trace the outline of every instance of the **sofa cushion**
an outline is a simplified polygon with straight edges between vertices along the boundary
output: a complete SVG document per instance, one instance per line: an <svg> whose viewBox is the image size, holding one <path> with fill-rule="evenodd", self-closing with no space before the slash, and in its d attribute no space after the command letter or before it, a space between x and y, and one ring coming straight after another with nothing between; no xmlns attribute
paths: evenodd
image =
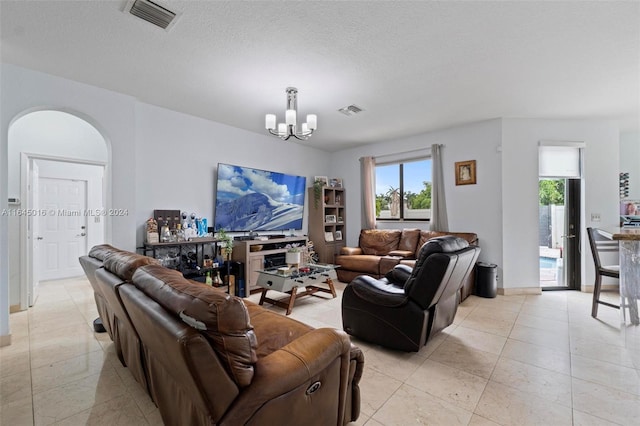
<svg viewBox="0 0 640 426"><path fill-rule="evenodd" d="M131 281L132 278L136 270L140 267L152 264L159 264L158 260L153 258L125 251L115 251L104 258L104 268L108 271L114 274L125 281Z"/></svg>
<svg viewBox="0 0 640 426"><path fill-rule="evenodd" d="M378 275L379 273L379 265L381 257L373 255L348 255L344 256L336 256L336 263L340 265L341 269L345 269L347 270Z"/></svg>
<svg viewBox="0 0 640 426"><path fill-rule="evenodd" d="M133 278L134 285L168 311L181 318L184 322L201 331L208 339L235 382L242 388L250 384L254 373L254 365L257 360L256 352L257 342L246 306L241 299L230 295L207 285L186 280L180 272L157 265L150 265L137 269Z"/></svg>
<svg viewBox="0 0 640 426"><path fill-rule="evenodd" d="M393 250L388 253L389 256L391 256L403 258L414 258L415 253L414 251L402 250Z"/></svg>
<svg viewBox="0 0 640 426"><path fill-rule="evenodd" d="M400 230L383 230L371 229L369 230L361 230L359 241L359 245L362 249L365 255L386 255L391 251L397 249L399 244L402 231Z"/></svg>
<svg viewBox="0 0 640 426"><path fill-rule="evenodd" d="M121 252L122 250L116 248L108 244L103 244L101 245L96 245L89 251L88 256L99 260L104 261L107 256L112 253L117 252Z"/></svg>
<svg viewBox="0 0 640 426"><path fill-rule="evenodd" d="M403 256L406 257L415 257L415 253L419 247L418 244L420 237L420 229L414 228L416 229L403 229L401 235L400 241L397 248L398 251L404 251L411 252L411 256Z"/></svg>
<svg viewBox="0 0 640 426"><path fill-rule="evenodd" d="M249 314L251 325L253 326L256 339L260 343L256 350L258 360L285 346L295 340L313 330L313 328L303 323L264 308L248 300L243 300Z"/></svg>

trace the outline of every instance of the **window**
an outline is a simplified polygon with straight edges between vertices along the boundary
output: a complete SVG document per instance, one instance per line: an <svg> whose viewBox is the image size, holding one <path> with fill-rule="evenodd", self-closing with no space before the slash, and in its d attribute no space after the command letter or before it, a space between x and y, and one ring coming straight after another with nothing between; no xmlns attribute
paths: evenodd
<svg viewBox="0 0 640 426"><path fill-rule="evenodd" d="M431 218L431 170L432 164L430 159L423 158L399 163L391 163L376 165L376 219L381 220L427 220Z"/></svg>

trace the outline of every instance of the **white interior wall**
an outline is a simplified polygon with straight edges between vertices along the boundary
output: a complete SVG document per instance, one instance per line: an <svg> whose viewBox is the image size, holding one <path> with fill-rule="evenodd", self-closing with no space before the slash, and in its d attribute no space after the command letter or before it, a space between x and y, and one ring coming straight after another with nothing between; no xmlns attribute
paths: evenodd
<svg viewBox="0 0 640 426"><path fill-rule="evenodd" d="M618 172L619 133L617 123L605 121L507 119L503 119L502 150L502 177L502 227L504 278L507 287L514 289L539 288L538 217L538 144L540 140L582 141L587 145L584 150L583 197L582 203L584 210L581 229L582 285L592 285L594 276L592 259L587 248L585 230L586 226L601 227L616 226L618 219ZM600 222L591 222L591 213L598 213L601 218Z"/></svg>
<svg viewBox="0 0 640 426"><path fill-rule="evenodd" d="M629 172L629 199L640 200L640 132L626 132L620 134L620 172Z"/></svg>
<svg viewBox="0 0 640 426"><path fill-rule="evenodd" d="M139 159L136 171L137 201L136 205L137 213L138 245L143 242L145 220L153 216L153 209L169 209L194 212L199 216L207 218L209 226L213 226L215 197L214 189L218 162L308 177L307 186L311 185L315 175L325 174L329 164L329 153L313 148L313 138L307 142L293 143L268 135L260 135L229 126L154 106L138 103L136 107L137 155ZM307 209L309 205L308 199L305 204L305 211L302 234L307 234Z"/></svg>
<svg viewBox="0 0 640 426"><path fill-rule="evenodd" d="M8 166L9 174L8 179L9 197L20 197L20 153L22 152L47 156L51 156L105 163L109 160L107 146L101 134L89 123L71 114L60 111L44 110L46 111L36 111L23 116L14 121L9 130L8 153L9 162Z"/></svg>
<svg viewBox="0 0 640 426"><path fill-rule="evenodd" d="M359 167L359 158L365 156L385 156L391 154L428 148L433 144L443 144L442 154L449 225L451 231L477 233L482 251L479 259L502 267L501 207L501 155L498 151L501 134L501 120L497 119L470 124L458 127L341 151L334 153L331 160L331 177L342 177L347 193L347 229L346 242L348 246L357 246L359 233L361 228L361 201ZM477 169L477 185L455 186L454 162L476 159ZM429 223L407 221L400 224L394 222L390 224L378 223L379 228L391 227L416 228L426 229ZM501 275L499 272L499 285L501 285Z"/></svg>

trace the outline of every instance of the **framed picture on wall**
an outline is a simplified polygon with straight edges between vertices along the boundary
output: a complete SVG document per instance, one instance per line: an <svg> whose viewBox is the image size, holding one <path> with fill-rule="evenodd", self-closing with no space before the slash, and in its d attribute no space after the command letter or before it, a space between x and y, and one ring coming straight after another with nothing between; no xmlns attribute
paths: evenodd
<svg viewBox="0 0 640 426"><path fill-rule="evenodd" d="M476 184L476 160L468 160L470 161L455 162L455 185L461 185Z"/></svg>

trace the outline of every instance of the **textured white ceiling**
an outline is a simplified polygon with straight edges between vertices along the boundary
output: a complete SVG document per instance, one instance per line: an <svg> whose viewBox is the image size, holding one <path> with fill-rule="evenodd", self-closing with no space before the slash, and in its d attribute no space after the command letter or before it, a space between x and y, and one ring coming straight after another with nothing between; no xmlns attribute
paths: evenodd
<svg viewBox="0 0 640 426"><path fill-rule="evenodd" d="M264 114L271 112L283 120L286 86L299 88L299 114L317 113L319 131L305 143L328 151L412 135L468 122L499 117L559 118L608 118L621 120L624 129L636 130L640 115L640 2L505 2L397 1L393 2L169 1L156 2L183 13L176 25L167 32L122 12L127 1L1 1L1 60L134 96L142 101L264 134ZM366 111L348 118L336 110L353 102Z"/></svg>

